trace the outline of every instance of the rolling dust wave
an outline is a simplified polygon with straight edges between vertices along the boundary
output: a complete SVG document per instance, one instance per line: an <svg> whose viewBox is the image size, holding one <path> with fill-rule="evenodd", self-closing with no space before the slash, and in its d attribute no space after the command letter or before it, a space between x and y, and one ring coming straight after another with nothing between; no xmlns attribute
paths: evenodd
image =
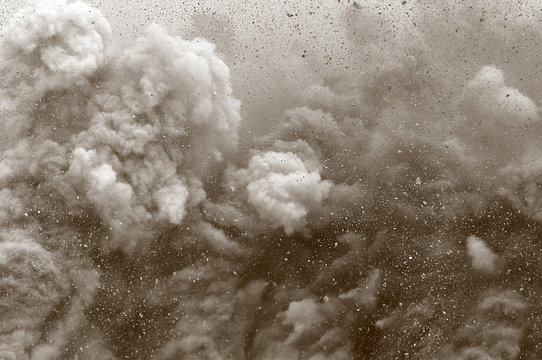
<svg viewBox="0 0 542 360"><path fill-rule="evenodd" d="M525 85L498 66L498 49L510 47L519 36L537 35L529 9L480 1L474 7L455 2L439 19L430 15L447 4L413 6L405 1L387 5L374 1L339 4L348 52L343 70L326 72L325 59L318 59L318 49L307 52L313 82L276 78L270 87L281 90L280 83L293 84L269 117L265 98L242 107L231 87L230 70L212 43L198 37L190 41L169 34L158 25L149 26L135 42L123 48L113 44L110 24L98 10L86 4L52 1L19 10L3 29L0 52L1 161L0 166L0 359L112 359L538 359L542 357L541 278L542 165L541 120L536 100L536 76L525 77ZM245 127L266 118L267 130L251 137ZM523 59L516 72L526 71L531 51L517 45ZM293 68L307 65L292 59Z"/></svg>

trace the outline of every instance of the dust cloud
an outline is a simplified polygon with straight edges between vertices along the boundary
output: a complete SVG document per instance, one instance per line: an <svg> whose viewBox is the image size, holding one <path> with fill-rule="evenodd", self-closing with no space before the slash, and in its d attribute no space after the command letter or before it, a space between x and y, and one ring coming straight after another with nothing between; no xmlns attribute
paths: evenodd
<svg viewBox="0 0 542 360"><path fill-rule="evenodd" d="M138 37L126 45L116 40L113 28L98 8L82 2L43 1L17 11L3 27L0 44L0 360L93 359L308 359L538 359L542 357L542 244L542 168L541 121L539 107L542 22L536 6L505 1L449 2L394 1L388 4L373 0L307 2L282 13L282 8L263 15L260 26L278 25L275 34L292 36L285 46L283 36L272 37L236 29L236 13L196 13L192 30L178 36L157 23L140 29ZM251 51L249 45L264 41L263 51ZM317 35L331 28L336 32L325 39Z"/></svg>

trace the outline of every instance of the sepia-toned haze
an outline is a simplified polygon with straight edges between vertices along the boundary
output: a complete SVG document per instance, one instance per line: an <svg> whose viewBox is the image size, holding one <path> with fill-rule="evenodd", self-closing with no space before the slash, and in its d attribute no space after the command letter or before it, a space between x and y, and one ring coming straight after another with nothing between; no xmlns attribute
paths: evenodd
<svg viewBox="0 0 542 360"><path fill-rule="evenodd" d="M539 107L542 84L542 7L533 2L493 1L339 1L231 2L104 4L47 0L4 8L0 47L0 360L241 359L253 360L478 359L542 359L542 120Z"/></svg>

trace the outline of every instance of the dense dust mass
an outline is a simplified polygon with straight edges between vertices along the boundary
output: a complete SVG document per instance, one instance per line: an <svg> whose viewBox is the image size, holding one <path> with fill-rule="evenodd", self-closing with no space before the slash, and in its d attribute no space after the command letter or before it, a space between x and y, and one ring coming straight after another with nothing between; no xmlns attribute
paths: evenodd
<svg viewBox="0 0 542 360"><path fill-rule="evenodd" d="M143 29L134 41L120 45L103 13L88 4L42 1L16 12L3 27L0 49L0 360L231 359L280 360L419 359L542 359L542 228L542 124L540 119L542 11L533 5L502 1L452 2L381 1L374 0L302 2L257 18L236 20L236 12L196 14L191 32L177 35L156 24ZM244 21L270 29L276 20L275 37L236 27Z"/></svg>

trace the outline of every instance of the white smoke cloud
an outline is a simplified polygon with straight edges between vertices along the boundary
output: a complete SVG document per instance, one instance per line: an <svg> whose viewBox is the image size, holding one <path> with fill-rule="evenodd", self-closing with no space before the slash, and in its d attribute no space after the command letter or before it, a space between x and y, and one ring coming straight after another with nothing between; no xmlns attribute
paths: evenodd
<svg viewBox="0 0 542 360"><path fill-rule="evenodd" d="M475 236L471 236L467 238L467 252L471 259L473 268L481 272L490 274L494 273L498 270L497 267L498 256L491 250L483 240Z"/></svg>
<svg viewBox="0 0 542 360"><path fill-rule="evenodd" d="M505 122L511 122L520 121L524 123L528 123L536 120L537 116L537 108L533 101L524 95L520 93L517 89L505 86L503 72L495 67L488 66L484 66L468 84L469 90L476 99L477 105L482 113Z"/></svg>
<svg viewBox="0 0 542 360"><path fill-rule="evenodd" d="M311 209L320 206L327 196L332 185L330 181L322 180L319 173L318 169L304 162L297 156L290 152L277 152L271 151L261 155L255 155L250 159L247 169L242 169L231 175L230 186L246 187L247 201L256 209L263 220L267 221L274 227L283 227L287 235L303 229L306 224L306 218Z"/></svg>
<svg viewBox="0 0 542 360"><path fill-rule="evenodd" d="M537 105L527 96L521 93L518 89L508 86L505 81L503 71L493 66L483 66L467 84L465 94L464 122L460 122L458 132L473 154L477 153L481 163L492 169L504 167L528 154L536 144L536 134L538 130L540 121ZM511 141L517 138L522 138L521 142Z"/></svg>
<svg viewBox="0 0 542 360"><path fill-rule="evenodd" d="M113 230L113 248L120 246L131 252L137 247L138 237L144 239L151 227L164 220L173 225L180 225L189 211L205 198L199 179L208 173L208 167L222 160L222 152L230 151L235 147L239 117L239 102L231 96L228 67L214 54L214 46L200 38L190 42L167 35L159 26L152 26L134 47L126 50L117 59L114 75L93 98L90 105L95 111L90 120L90 127L75 136L73 153L67 177L85 197L97 208ZM137 226L142 235L133 232L129 241L124 234Z"/></svg>
<svg viewBox="0 0 542 360"><path fill-rule="evenodd" d="M3 32L2 63L4 72L7 68L11 77L9 81L15 87L8 90L16 94L18 90L25 97L30 100L43 95L45 91L52 89L67 88L85 79L103 65L106 56L105 51L111 35L111 30L109 24L99 11L82 2L68 4L63 0L39 3L34 8L24 8L15 15L16 20L10 22ZM14 76L17 74L30 74L26 82L21 82Z"/></svg>

